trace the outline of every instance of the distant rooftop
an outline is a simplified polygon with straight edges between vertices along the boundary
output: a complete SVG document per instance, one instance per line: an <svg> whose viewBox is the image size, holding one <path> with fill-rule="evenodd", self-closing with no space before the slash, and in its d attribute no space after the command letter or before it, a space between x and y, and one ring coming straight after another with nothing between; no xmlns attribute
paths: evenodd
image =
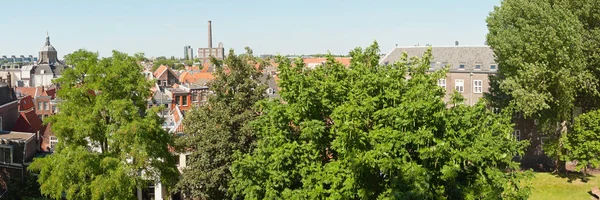
<svg viewBox="0 0 600 200"><path fill-rule="evenodd" d="M0 144L2 140L3 141L7 140L10 141L25 142L31 138L32 138L36 135L32 133L19 132L15 131L0 131Z"/></svg>

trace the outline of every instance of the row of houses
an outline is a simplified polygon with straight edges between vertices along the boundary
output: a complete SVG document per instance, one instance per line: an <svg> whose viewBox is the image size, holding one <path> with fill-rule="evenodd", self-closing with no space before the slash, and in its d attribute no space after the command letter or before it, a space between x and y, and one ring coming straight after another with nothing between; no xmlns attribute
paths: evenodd
<svg viewBox="0 0 600 200"><path fill-rule="evenodd" d="M50 131L50 127L42 123L43 118L55 113L57 109L49 109L55 106L55 88L44 89L43 87L37 88L24 88L14 87L8 82L0 82L0 170L6 170L11 178L22 178L28 174L26 169L36 156L42 156L46 154L51 153L58 142L58 138Z"/></svg>

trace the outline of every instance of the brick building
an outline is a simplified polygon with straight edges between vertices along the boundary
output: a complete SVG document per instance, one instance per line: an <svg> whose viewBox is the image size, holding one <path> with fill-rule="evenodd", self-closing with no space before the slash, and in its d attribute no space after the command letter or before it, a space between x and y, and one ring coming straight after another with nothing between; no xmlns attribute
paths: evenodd
<svg viewBox="0 0 600 200"><path fill-rule="evenodd" d="M432 47L432 57L430 71L434 71L449 66L449 71L444 79L438 80L438 86L446 88L446 94L445 99L447 102L454 91L459 91L465 99L465 104L470 105L476 104L483 94L488 92L490 87L489 76L495 76L499 67L495 61L495 57L491 48L487 46L460 46L441 47ZM523 167L538 167L544 163L549 163L549 158L543 153L542 146L544 138L538 134L536 126L537 124L535 119L525 119L519 115L514 115L513 122L515 123L513 135L516 140L529 140L530 144L522 157L515 157L521 161ZM430 47L426 46L415 46L413 47L397 47L381 59L380 64L391 64L400 60L403 52L407 53L408 57L422 57L424 52Z"/></svg>
<svg viewBox="0 0 600 200"><path fill-rule="evenodd" d="M16 97L12 88L9 84L0 81L0 130L11 130L13 127L19 115L18 108L18 100Z"/></svg>

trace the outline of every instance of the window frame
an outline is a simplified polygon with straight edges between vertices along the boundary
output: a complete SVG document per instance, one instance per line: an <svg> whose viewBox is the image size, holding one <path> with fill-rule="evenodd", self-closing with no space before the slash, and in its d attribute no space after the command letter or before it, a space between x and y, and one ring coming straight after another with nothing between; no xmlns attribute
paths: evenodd
<svg viewBox="0 0 600 200"><path fill-rule="evenodd" d="M0 145L1 154L0 157L0 163L11 164L13 163L14 159L13 153L14 150L12 145ZM6 151L4 151L4 149L8 149L9 160L8 162L4 162L6 161Z"/></svg>
<svg viewBox="0 0 600 200"><path fill-rule="evenodd" d="M516 141L521 141L522 137L521 139L521 131L519 129L515 129L513 132L513 137L514 137Z"/></svg>
<svg viewBox="0 0 600 200"><path fill-rule="evenodd" d="M444 88L445 89L446 89L446 85L447 85L445 77L444 79L438 79L437 85ZM443 80L443 84L441 83Z"/></svg>
<svg viewBox="0 0 600 200"><path fill-rule="evenodd" d="M453 88L457 91L461 92L459 93L464 93L464 79L455 79L455 86L454 84L455 88ZM460 86L460 90L459 88Z"/></svg>
<svg viewBox="0 0 600 200"><path fill-rule="evenodd" d="M55 149L53 148L57 145L59 140L58 141L58 137L54 136L49 136L49 143L50 149Z"/></svg>
<svg viewBox="0 0 600 200"><path fill-rule="evenodd" d="M182 106L188 106L188 101L187 96L181 96Z"/></svg>
<svg viewBox="0 0 600 200"><path fill-rule="evenodd" d="M483 93L483 80L473 80L473 93L477 93L478 94ZM479 85L476 84L478 81ZM476 90L479 89L479 91Z"/></svg>

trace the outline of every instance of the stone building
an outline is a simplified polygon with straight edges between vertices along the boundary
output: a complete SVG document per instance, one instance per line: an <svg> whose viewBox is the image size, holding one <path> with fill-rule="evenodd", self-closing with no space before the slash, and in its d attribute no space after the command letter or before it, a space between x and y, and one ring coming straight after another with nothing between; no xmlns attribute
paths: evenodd
<svg viewBox="0 0 600 200"><path fill-rule="evenodd" d="M51 45L49 36L47 35L45 44L39 52L39 58L33 64L25 65L16 65L16 64L0 66L0 78L5 77L10 73L12 77L12 83L10 84L20 87L27 87L48 86L52 85L52 80L61 76L63 70L68 67L58 59L58 55L56 49Z"/></svg>

